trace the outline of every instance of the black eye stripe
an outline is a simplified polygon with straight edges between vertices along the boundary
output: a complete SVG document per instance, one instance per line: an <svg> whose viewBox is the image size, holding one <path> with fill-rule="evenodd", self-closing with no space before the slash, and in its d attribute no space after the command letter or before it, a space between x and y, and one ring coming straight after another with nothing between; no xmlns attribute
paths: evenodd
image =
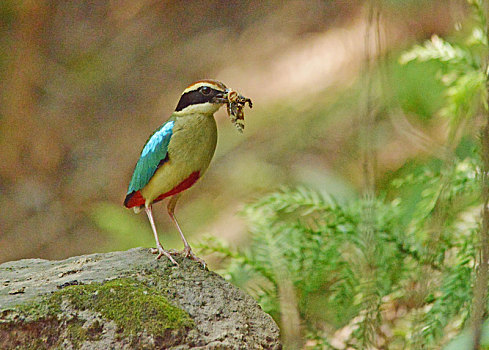
<svg viewBox="0 0 489 350"><path fill-rule="evenodd" d="M209 87L210 91L209 93L205 95L199 90L203 87L196 90L189 91L183 94L180 99L175 110L176 111L180 111L187 107L191 105L204 103L211 101L216 95L224 93L222 91L215 89Z"/></svg>

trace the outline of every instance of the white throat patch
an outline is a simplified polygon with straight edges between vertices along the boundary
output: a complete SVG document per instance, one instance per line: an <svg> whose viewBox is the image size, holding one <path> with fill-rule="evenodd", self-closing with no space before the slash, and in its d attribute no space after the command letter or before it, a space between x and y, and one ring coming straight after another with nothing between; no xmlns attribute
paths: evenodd
<svg viewBox="0 0 489 350"><path fill-rule="evenodd" d="M200 114L214 114L222 105L223 104L204 102L206 103L193 104L186 107L179 111L175 111L174 114L178 116L178 115L193 114L199 113Z"/></svg>

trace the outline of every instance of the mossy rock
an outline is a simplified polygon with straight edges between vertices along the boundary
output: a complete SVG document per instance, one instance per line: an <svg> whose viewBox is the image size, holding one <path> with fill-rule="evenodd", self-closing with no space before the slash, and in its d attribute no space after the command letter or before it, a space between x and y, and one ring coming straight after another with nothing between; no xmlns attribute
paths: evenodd
<svg viewBox="0 0 489 350"><path fill-rule="evenodd" d="M37 301L28 302L12 310L17 314L16 319L23 319L22 328L29 324L29 331L36 325L44 325L39 330L22 334L21 338L15 342L15 346L31 343L33 347L46 348L44 343L52 347L61 346L65 338L75 347L79 347L85 341L101 341L104 330L103 323L113 322L115 326L116 337L122 341L125 337L134 347L142 333L153 339L155 344L167 346L185 342L185 335L196 325L185 311L169 303L166 297L157 288L148 286L144 283L131 278L119 278L103 283L97 283L69 286ZM0 334L17 331L20 322L5 322L0 328ZM6 334L0 338L10 338ZM25 339L30 334L32 339ZM5 344L9 346L14 344Z"/></svg>
<svg viewBox="0 0 489 350"><path fill-rule="evenodd" d="M178 258L179 267L174 267L165 260L157 260L144 249L140 248L122 252L76 257L61 261L49 261L34 259L11 262L0 265L0 349L176 349L280 349L278 328L270 317L262 311L253 299L225 281L218 275L187 259Z"/></svg>

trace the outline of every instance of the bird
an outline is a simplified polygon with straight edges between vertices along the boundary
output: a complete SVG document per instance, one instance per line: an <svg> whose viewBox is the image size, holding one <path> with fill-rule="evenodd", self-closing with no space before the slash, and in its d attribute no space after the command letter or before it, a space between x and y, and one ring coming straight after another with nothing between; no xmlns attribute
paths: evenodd
<svg viewBox="0 0 489 350"><path fill-rule="evenodd" d="M209 165L216 149L217 139L217 129L214 113L218 111L220 107L228 103L227 95L231 91L221 82L209 79L203 79L195 82L185 88L174 111L166 122L156 129L148 139L143 147L132 176L124 202L125 208L132 208L137 213L144 209L146 213L156 241L156 248L152 248L151 252L157 255L156 259L160 259L164 254L173 264L179 266L169 251L164 249L159 239L153 216L152 205L168 197L167 210L169 215L179 232L184 245L183 256L199 262L205 266L205 262L194 254L180 227L174 213L177 202L183 192L191 187L203 176Z"/></svg>

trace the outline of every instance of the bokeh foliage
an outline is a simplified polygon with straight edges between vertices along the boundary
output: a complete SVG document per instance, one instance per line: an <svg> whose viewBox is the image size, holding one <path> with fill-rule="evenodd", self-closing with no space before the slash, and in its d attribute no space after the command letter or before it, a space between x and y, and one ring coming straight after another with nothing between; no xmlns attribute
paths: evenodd
<svg viewBox="0 0 489 350"><path fill-rule="evenodd" d="M3 100L0 115L0 261L30 257L54 258L154 244L147 220L121 207L134 163L147 136L169 116L183 87L197 78L218 78L253 99L255 108L246 114L245 136L238 135L223 113L218 114L219 146L208 174L182 198L177 214L192 243L192 233L210 232L214 238L201 246L209 251L222 253L208 256L209 266L219 268L231 280L251 292L282 325L292 320L285 330L302 329L302 341L312 348L339 348L347 344L360 348L375 339L374 346L394 348L440 347L468 322L476 257L479 206L478 174L480 165L477 133L486 96L480 65L487 45L481 20L469 14L464 1L395 0L375 1L383 6L382 23L388 33L382 65L373 67L374 79L385 79L384 91L375 90L376 198L362 198L362 150L358 143L365 95L364 72L365 1L158 1L154 0L90 1L7 0L0 3L0 87ZM165 248L182 246L162 207L155 215ZM374 209L374 248L365 238L365 208ZM242 221L236 214L243 203L251 203L242 210ZM375 257L373 262L364 253L369 248Z"/></svg>
<svg viewBox="0 0 489 350"><path fill-rule="evenodd" d="M375 348L408 349L471 348L472 336L469 330L450 343L457 333L471 325L476 274L480 265L479 248L482 161L477 129L488 110L486 66L488 51L485 13L481 1L470 1L474 17L467 25L470 30L448 41L437 36L398 55L398 64L388 65L391 83L397 78L406 84L394 89L390 99L385 99L377 123L382 124L382 115L398 113L418 115L418 125L430 125L445 120L445 139L438 143L423 135L433 145L432 154L422 159L418 158L400 167L372 198L360 195L347 201L338 201L334 197L306 187L286 188L272 193L245 207L243 213L249 227L252 242L244 250L230 246L224 242L210 238L201 246L205 249L221 254L227 263L224 273L230 280L253 293L266 311L270 312L282 326L282 331L291 331L287 326L288 309L295 308L300 316L294 327L304 327L305 347L313 349ZM281 298L284 281L292 281L296 300ZM482 348L488 348L487 333L482 339ZM422 74L413 78L396 72Z"/></svg>

